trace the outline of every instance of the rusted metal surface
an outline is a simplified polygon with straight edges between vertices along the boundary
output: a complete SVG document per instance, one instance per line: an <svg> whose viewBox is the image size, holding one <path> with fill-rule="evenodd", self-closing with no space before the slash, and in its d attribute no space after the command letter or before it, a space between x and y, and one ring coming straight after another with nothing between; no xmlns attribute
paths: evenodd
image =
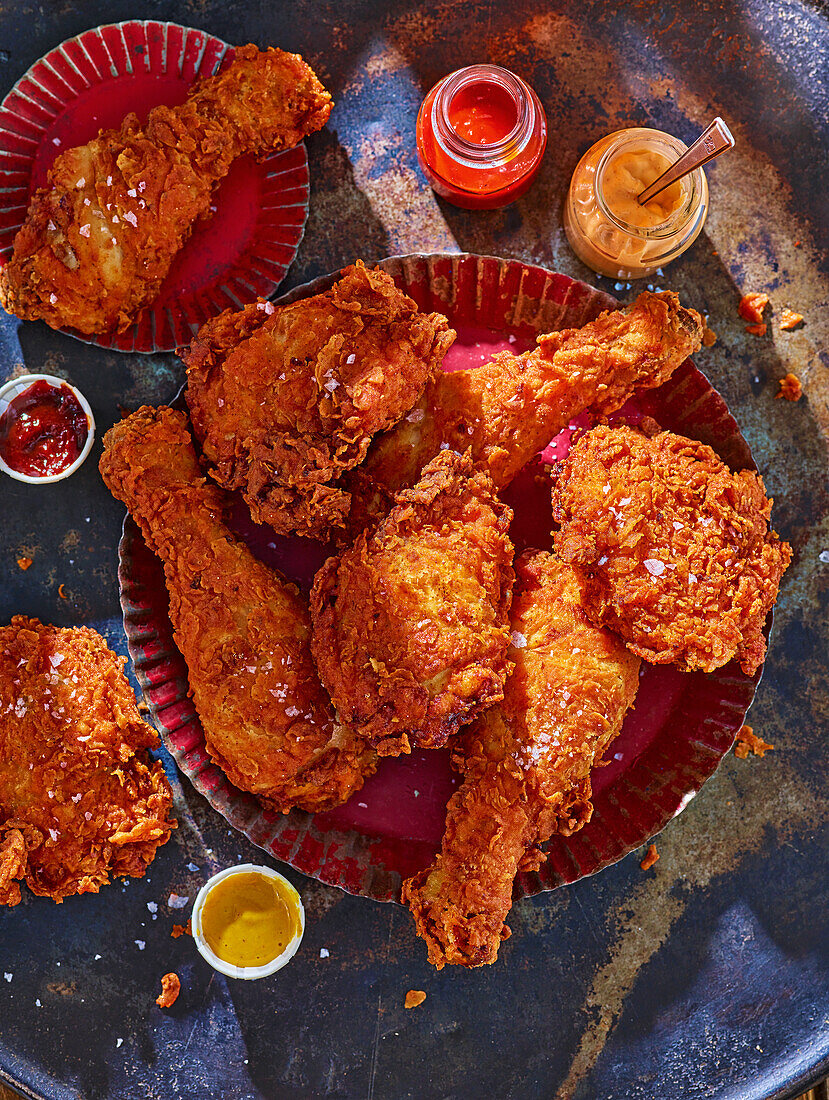
<svg viewBox="0 0 829 1100"><path fill-rule="evenodd" d="M784 579L767 667L749 721L776 749L762 760L729 760L659 840L660 861L645 873L633 855L594 879L519 903L497 965L483 971L432 973L405 910L343 895L292 873L305 902L309 925L300 953L276 981L228 983L207 969L187 937L171 940L169 930L189 912L169 908L169 894L193 896L209 870L259 856L187 787L178 792L181 827L143 879L55 906L33 898L0 915L0 1067L38 1097L236 1098L544 1096L565 1100L790 1096L829 1066L829 1002L826 780L829 701L829 532L829 202L829 7L799 0L607 3L382 2L335 0L252 5L224 0L156 1L149 12L121 2L47 5L7 0L0 8L0 83L4 90L49 47L90 25L144 14L199 26L229 40L276 44L302 52L322 75L338 102L327 129L307 141L313 192L306 237L283 290L361 257L445 249L513 256L558 269L628 299L638 288L593 276L569 253L559 212L570 173L582 152L607 130L637 122L672 131L687 142L718 112L734 132L738 147L710 167L711 215L702 237L657 280L708 314L719 341L696 360L727 399L775 499L775 526L795 547L795 561ZM541 176L527 196L503 212L469 213L436 201L417 170L413 144L414 115L423 93L445 72L476 60L507 64L534 85L549 115L551 136ZM123 515L96 475L97 453L68 484L33 491L4 478L0 486L0 621L22 611L62 625L89 622L125 652L118 610L115 551ZM123 356L82 345L41 326L2 320L0 378L35 369L65 375L89 396L101 433L128 407L171 400L183 378L174 356ZM775 311L766 337L746 335L736 304L748 290L767 290ZM166 1013L154 1006L161 975L170 969L182 976L182 995ZM802 379L806 396L796 404L775 400L777 381L790 370ZM785 305L805 315L804 326L781 333L775 317ZM426 990L425 1004L406 1012L402 1001L408 988ZM22 554L34 560L25 574L14 563Z"/></svg>

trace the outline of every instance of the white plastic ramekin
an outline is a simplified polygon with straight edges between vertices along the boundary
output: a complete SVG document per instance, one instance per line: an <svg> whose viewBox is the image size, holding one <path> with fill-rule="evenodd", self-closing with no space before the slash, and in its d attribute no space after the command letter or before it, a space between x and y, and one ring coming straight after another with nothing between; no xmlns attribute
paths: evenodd
<svg viewBox="0 0 829 1100"><path fill-rule="evenodd" d="M90 406L83 394L73 385L64 379L45 374L27 374L11 380L0 388L0 417L4 413L9 404L21 393L35 382L43 380L58 388L65 385L72 391L86 415L88 423L88 433L85 445L76 460L65 469L55 474L40 476L33 476L22 473L8 466L0 456L0 470L16 480L30 484L50 484L64 479L72 475L83 463L90 453L94 441L95 431L95 420Z"/></svg>
<svg viewBox="0 0 829 1100"><path fill-rule="evenodd" d="M213 968L229 977L247 980L251 980L269 976L282 968L292 959L299 947L305 930L305 919L304 910L300 896L293 886L283 875L268 867L250 864L241 864L222 871L213 876L202 886L195 900L191 918L191 929L198 951ZM201 916L205 900L217 883L231 876L252 872L257 873L279 881L296 903L300 927L298 932L279 956L264 965L256 967L241 967L225 962L212 951L204 936L201 923Z"/></svg>

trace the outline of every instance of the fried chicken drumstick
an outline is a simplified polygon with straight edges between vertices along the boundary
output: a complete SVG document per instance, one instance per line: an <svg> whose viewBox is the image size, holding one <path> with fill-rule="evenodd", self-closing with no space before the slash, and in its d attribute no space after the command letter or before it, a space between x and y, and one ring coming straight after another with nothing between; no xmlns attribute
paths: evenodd
<svg viewBox="0 0 829 1100"><path fill-rule="evenodd" d="M428 465L416 487L398 494L394 508L372 535L364 531L352 548L328 560L315 577L311 598L313 628L312 649L322 681L328 689L342 721L354 724L384 756L410 752L412 746L439 747L461 725L502 696L509 639L508 617L513 579L513 548L507 533L513 513L495 495L489 475L475 470L470 457L445 450Z"/></svg>
<svg viewBox="0 0 829 1100"><path fill-rule="evenodd" d="M113 495L126 504L148 544L163 561L175 639L188 666L190 690L203 727L209 753L233 783L285 811L296 805L311 812L343 803L375 767L374 755L352 731L335 722L331 704L315 672L309 645L310 621L307 604L296 588L253 557L247 546L224 525L225 493L202 478L185 415L168 408L153 409L145 406L112 428L105 437L100 472Z"/></svg>
<svg viewBox="0 0 829 1100"><path fill-rule="evenodd" d="M214 187L226 176L234 160L243 154L265 155L294 145L324 125L332 108L330 97L302 57L271 48L261 52L252 44L236 50L234 60L223 72L195 83L182 106L153 108L143 126L133 114L126 116L119 130L102 131L89 143L60 153L49 172L48 185L34 193L25 222L15 238L13 257L0 274L0 301L7 311L25 319L41 319L54 328L69 326L87 335L122 331L157 294L172 262L198 219L208 216Z"/></svg>
<svg viewBox="0 0 829 1100"><path fill-rule="evenodd" d="M390 493L415 483L427 461L446 447L462 452L471 447L474 460L489 472L498 490L509 484L521 468L579 413L589 408L597 418L617 410L636 391L661 385L685 359L700 349L704 325L698 312L682 307L674 292L658 293L644 292L626 309L608 311L579 329L569 329L539 337L537 348L518 356L503 351L480 368L437 374L411 412L397 427L376 439L351 488L356 498L354 530L387 504Z"/></svg>
<svg viewBox="0 0 829 1100"><path fill-rule="evenodd" d="M269 523L278 533L315 536L341 524L351 502L348 493L330 482L362 461L374 434L393 425L413 406L456 336L442 315L419 313L415 302L398 290L391 278L381 271L370 271L359 260L327 291L282 307L260 302L238 312L228 311L204 326L184 356L188 378L187 397L195 433L214 468L211 475L225 488L241 490L256 521Z"/></svg>
<svg viewBox="0 0 829 1100"><path fill-rule="evenodd" d="M547 553L527 550L516 560L516 589L511 614L513 644L508 654L516 664L505 685L504 699L459 736L452 762L463 774L463 783L450 799L441 851L433 865L404 882L401 898L412 910L418 933L427 943L429 961L439 969L448 963L472 967L492 963L509 932L504 923L512 903L513 881L519 870L537 866L544 857L537 847L556 831L568 836L591 819L590 772L619 732L638 687L639 659L608 631L591 626L582 610L579 584L572 570Z"/></svg>
<svg viewBox="0 0 829 1100"><path fill-rule="evenodd" d="M583 435L560 464L553 490L553 515L560 528L553 536L560 557L571 564L584 582L584 609L593 621L617 632L632 650L651 663L673 663L686 670L714 671L736 656L745 674L752 675L764 659L766 647L762 631L767 616L776 599L780 579L791 559L791 548L769 529L772 501L766 497L762 478L752 471L731 472L708 445L666 431L650 436L631 427L598 427Z"/></svg>
<svg viewBox="0 0 829 1100"><path fill-rule="evenodd" d="M166 843L176 822L170 816L173 796L160 762L152 759L147 750L158 743L158 735L139 716L134 695L123 673L124 659L115 656L98 633L88 628L58 628L19 615L0 630L0 905L16 905L21 901L20 879L35 893L60 902L71 895L97 891L115 876L143 876L158 847Z"/></svg>

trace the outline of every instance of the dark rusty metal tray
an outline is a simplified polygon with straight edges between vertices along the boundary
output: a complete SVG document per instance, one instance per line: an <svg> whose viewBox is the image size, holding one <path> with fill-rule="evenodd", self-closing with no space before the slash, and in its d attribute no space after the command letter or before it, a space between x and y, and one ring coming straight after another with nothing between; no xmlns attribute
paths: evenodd
<svg viewBox="0 0 829 1100"><path fill-rule="evenodd" d="M603 132L638 121L691 138L718 112L737 135L737 148L710 168L713 214L692 251L657 279L706 312L719 339L697 362L728 402L776 499L775 525L795 546L796 560L784 580L766 671L748 720L777 749L762 760L727 760L690 807L659 837L660 863L643 873L634 854L594 878L519 903L510 920L514 933L494 967L475 972L431 972L405 910L351 897L290 872L304 894L309 926L301 953L277 981L229 984L206 968L188 940L168 936L183 913L168 906L170 893L193 896L208 870L259 855L187 786L177 788L180 828L143 879L55 906L32 899L0 914L0 1073L30 1095L54 1098L404 1098L551 1097L586 1100L789 1097L829 1070L829 1004L826 776L829 717L829 565L819 555L829 548L829 262L829 211L824 190L829 158L829 9L825 3L711 0L705 4L514 0L512 4L308 0L257 7L217 0L156 0L152 16L201 27L227 40L279 44L306 54L338 101L328 129L307 141L312 189L307 234L283 290L362 257L447 249L514 257L571 274L625 299L637 289L593 277L569 252L559 222L564 188L580 153ZM552 136L540 178L527 196L505 211L474 215L435 201L416 169L411 128L422 93L445 71L479 59L507 64L533 83L548 111ZM0 486L0 622L19 610L61 624L89 622L125 653L115 573L122 509L109 497L91 460L68 484L33 491L5 479ZM171 400L183 378L173 356L124 356L5 318L0 325L1 376L26 368L64 374L90 397L101 434L125 407ZM3 92L47 49L89 26L146 13L98 1L62 6L9 5L0 12L0 80ZM745 290L768 290L776 310L788 305L807 316L799 332L747 336L735 306ZM154 1005L160 975L173 968L182 976L183 995L165 1014ZM791 369L802 378L807 396L797 404L774 400L778 379ZM429 995L416 1011L402 1009L410 987ZM35 561L25 574L14 563L23 553Z"/></svg>

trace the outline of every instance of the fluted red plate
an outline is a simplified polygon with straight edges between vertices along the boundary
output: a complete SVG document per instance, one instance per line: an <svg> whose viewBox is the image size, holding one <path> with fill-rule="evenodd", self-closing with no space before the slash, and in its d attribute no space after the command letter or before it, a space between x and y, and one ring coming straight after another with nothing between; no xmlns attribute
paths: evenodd
<svg viewBox="0 0 829 1100"><path fill-rule="evenodd" d="M206 32L165 22L133 20L94 28L62 43L29 69L0 104L0 266L11 257L15 234L24 221L32 191L45 184L48 171L59 152L91 140L101 128L117 128L130 111L143 120L154 106L181 104L195 78L209 76L225 67L233 58L234 48ZM83 341L120 351L166 352L188 342L206 321L229 307L236 308L275 291L293 260L303 235L310 197L306 150L302 144L258 162L251 156L239 158L214 193L212 217L196 227L173 264L155 302L140 313L132 326L118 334L89 337L69 328L61 330Z"/></svg>
<svg viewBox="0 0 829 1100"><path fill-rule="evenodd" d="M283 816L268 810L255 798L236 789L206 754L202 729L187 692L187 669L173 641L161 566L128 518L119 549L121 598L130 652L146 699L166 745L187 777L226 820L269 853L323 882L382 901L397 899L402 879L431 862L442 835L446 802L454 785L447 751L414 752L411 757L384 760L375 776L342 808L313 816L296 810ZM754 694L760 673L748 678L734 663L712 674L681 673L670 667L645 665L636 704L612 748L610 765L594 772L594 813L591 822L572 838L554 837L547 846L548 858L538 872L519 876L515 896L532 894L601 870L653 836L687 805L729 749ZM586 323L615 302L608 296L567 277L514 261L467 255L393 257L379 264L423 309L443 311L459 332L459 348L451 350L444 365L449 370L503 347L528 348L538 333ZM754 468L750 452L722 398L688 360L664 386L617 416L633 421L645 411L669 428L711 444L733 468ZM309 540L277 538L268 528L253 525L241 501L234 513L234 525L258 556L307 588L327 551ZM516 517L512 532L517 546L550 547L551 512L549 494L528 468L506 493ZM320 291L337 277L331 276L290 292L285 301ZM565 429L546 457L566 453L570 433Z"/></svg>

